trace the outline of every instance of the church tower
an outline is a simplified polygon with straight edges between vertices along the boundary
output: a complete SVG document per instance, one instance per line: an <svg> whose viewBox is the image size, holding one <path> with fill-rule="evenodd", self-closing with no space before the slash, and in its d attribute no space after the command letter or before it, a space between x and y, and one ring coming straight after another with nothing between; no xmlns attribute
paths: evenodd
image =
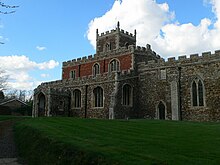
<svg viewBox="0 0 220 165"><path fill-rule="evenodd" d="M136 46L136 31L135 29L134 34L129 33L124 31L125 30L120 29L120 24L118 21L116 29L114 29L110 31L106 31L106 33L101 33L101 35L100 36L97 28L96 35L96 53L97 55L101 53L111 52L113 50L119 49L122 47L127 47L127 49L129 45L133 45Z"/></svg>

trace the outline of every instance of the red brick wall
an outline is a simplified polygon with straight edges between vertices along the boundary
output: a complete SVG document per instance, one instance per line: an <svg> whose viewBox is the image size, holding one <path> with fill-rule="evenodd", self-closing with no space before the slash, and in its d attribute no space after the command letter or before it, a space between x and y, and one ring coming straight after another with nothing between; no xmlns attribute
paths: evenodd
<svg viewBox="0 0 220 165"><path fill-rule="evenodd" d="M93 66L96 62L100 64L100 73L102 74L106 72L108 72L108 66L109 62L113 59L118 59L120 62L120 70L127 70L131 68L132 60L132 56L131 54L127 54L127 55L118 56L117 58L101 59L103 60L94 61L89 63L81 64L80 69L80 77L92 75L92 70ZM76 78L79 77L79 65L75 66L73 66L65 67L63 68L63 72L62 79L69 79L70 75L70 71L75 70L76 70Z"/></svg>
<svg viewBox="0 0 220 165"><path fill-rule="evenodd" d="M78 66L69 66L71 67L67 67L63 68L62 79L69 79L70 77L70 71L76 70L76 77L78 77Z"/></svg>

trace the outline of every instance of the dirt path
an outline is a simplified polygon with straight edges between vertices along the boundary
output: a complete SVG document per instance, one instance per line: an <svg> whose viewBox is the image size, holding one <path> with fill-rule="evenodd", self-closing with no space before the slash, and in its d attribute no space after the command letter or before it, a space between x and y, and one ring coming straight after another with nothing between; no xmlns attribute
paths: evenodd
<svg viewBox="0 0 220 165"><path fill-rule="evenodd" d="M15 143L14 144L13 127L14 121L3 121L5 122L0 122L0 165L21 165L18 160L17 157L17 153Z"/></svg>

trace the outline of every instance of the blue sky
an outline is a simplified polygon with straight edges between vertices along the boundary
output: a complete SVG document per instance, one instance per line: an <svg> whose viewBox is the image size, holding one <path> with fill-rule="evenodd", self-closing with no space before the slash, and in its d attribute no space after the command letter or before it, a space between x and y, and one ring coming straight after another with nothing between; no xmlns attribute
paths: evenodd
<svg viewBox="0 0 220 165"><path fill-rule="evenodd" d="M94 39L95 29L99 27L99 32L110 30L116 26L117 21L121 21L121 27L126 30L132 32L137 28L138 40L138 45L144 46L148 43L152 45L153 49L165 58L184 54L195 53L205 51L213 51L220 48L220 44L217 38L220 34L220 24L218 21L220 14L219 0L117 0L119 1L109 0L102 1L98 0L82 0L78 1L68 0L36 0L24 0L20 1L16 0L0 0L2 2L21 6L16 9L16 13L9 15L0 15L0 42L6 43L0 46L0 68L4 69L9 76L9 86L19 89L32 89L42 82L61 79L61 70L63 61L70 60L78 57L87 56L95 53L94 46Z"/></svg>

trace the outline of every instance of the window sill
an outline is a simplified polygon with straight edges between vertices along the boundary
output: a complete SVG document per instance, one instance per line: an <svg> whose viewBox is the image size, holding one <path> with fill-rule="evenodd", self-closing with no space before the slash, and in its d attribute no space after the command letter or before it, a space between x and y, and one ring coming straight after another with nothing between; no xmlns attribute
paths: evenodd
<svg viewBox="0 0 220 165"><path fill-rule="evenodd" d="M122 105L123 107L132 108L134 106L132 105Z"/></svg>
<svg viewBox="0 0 220 165"><path fill-rule="evenodd" d="M205 106L191 106L191 109L197 109L204 108L208 108Z"/></svg>
<svg viewBox="0 0 220 165"><path fill-rule="evenodd" d="M82 107L75 107L71 109L77 110L81 110Z"/></svg>
<svg viewBox="0 0 220 165"><path fill-rule="evenodd" d="M91 109L103 109L105 107L94 107Z"/></svg>
<svg viewBox="0 0 220 165"><path fill-rule="evenodd" d="M92 75L93 79L97 78L101 76L101 74L95 74L97 75Z"/></svg>

